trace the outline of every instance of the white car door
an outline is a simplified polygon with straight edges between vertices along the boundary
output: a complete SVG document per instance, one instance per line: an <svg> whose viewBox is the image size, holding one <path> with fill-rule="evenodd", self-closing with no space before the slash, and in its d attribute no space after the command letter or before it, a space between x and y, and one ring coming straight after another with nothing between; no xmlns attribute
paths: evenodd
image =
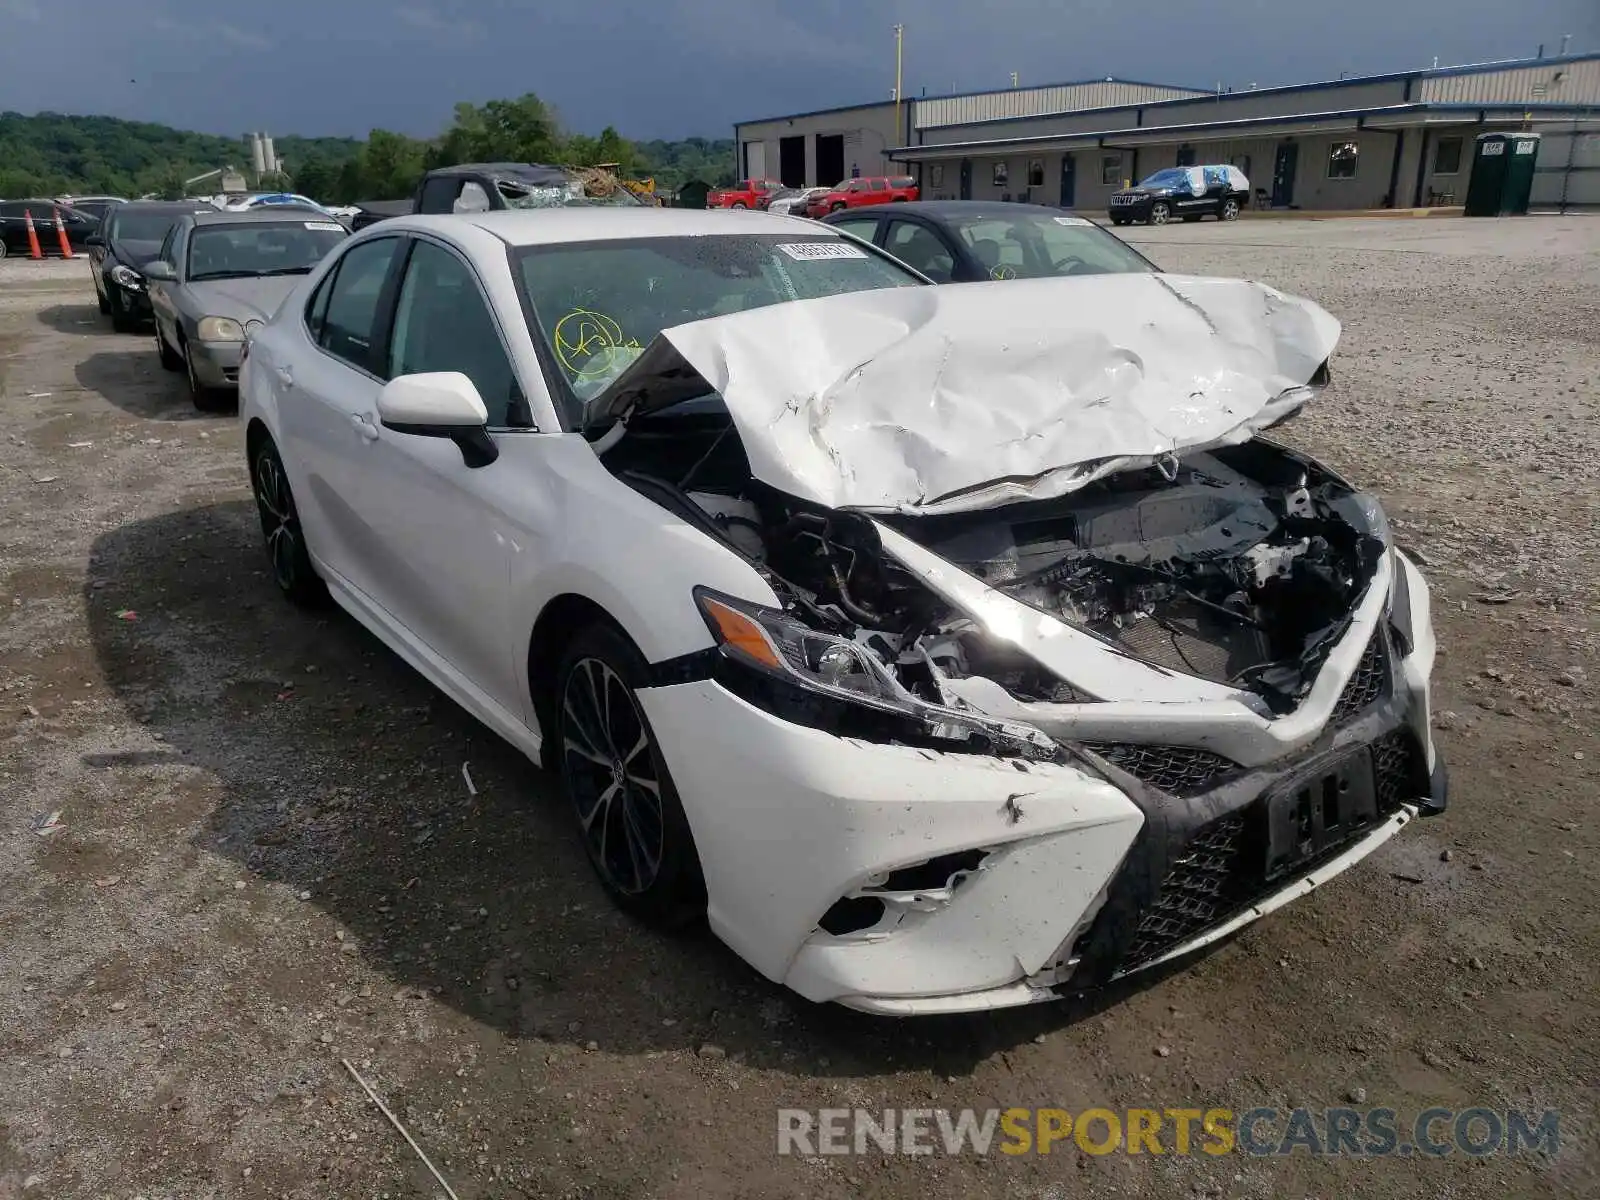
<svg viewBox="0 0 1600 1200"><path fill-rule="evenodd" d="M271 373L267 383L276 394L284 456L308 541L320 563L344 584L377 599L377 580L383 573L375 561L376 540L365 515L372 505L362 499L376 431L376 398L382 384L380 361L385 304L405 240L395 235L354 244L320 284L306 306L304 322L289 322L288 335L295 348L262 365Z"/></svg>
<svg viewBox="0 0 1600 1200"><path fill-rule="evenodd" d="M379 425L374 388L369 406L357 413L371 424L347 477L356 484L341 491L353 510L353 524L367 539L368 589L376 601L438 660L467 682L473 701L488 701L505 716L526 725L529 713L512 647L518 643L510 627L509 570L520 536L505 514L518 501L525 485L508 461L471 468L450 439L397 432ZM490 429L528 425L527 408L499 323L469 260L444 243L413 235L378 373L386 379L417 373L455 371L470 377L486 404Z"/></svg>

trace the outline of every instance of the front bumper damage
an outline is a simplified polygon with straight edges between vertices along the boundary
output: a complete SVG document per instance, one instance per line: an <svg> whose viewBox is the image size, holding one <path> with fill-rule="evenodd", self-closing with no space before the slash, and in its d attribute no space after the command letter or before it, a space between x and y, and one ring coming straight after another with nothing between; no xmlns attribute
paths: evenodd
<svg viewBox="0 0 1600 1200"><path fill-rule="evenodd" d="M1150 702L1096 703L1091 727L1070 740L1082 757L1036 762L873 743L786 723L706 678L647 689L639 694L676 780L705 866L710 925L763 974L813 1000L891 1015L976 1011L1044 1001L1089 990L1198 950L1328 881L1369 854L1412 819L1444 810L1447 778L1431 740L1428 692L1435 650L1426 583L1398 554L1323 667L1316 685L1295 712L1270 720L1239 705L1233 722L1153 721ZM741 809L735 822L723 811L729 797Z"/></svg>

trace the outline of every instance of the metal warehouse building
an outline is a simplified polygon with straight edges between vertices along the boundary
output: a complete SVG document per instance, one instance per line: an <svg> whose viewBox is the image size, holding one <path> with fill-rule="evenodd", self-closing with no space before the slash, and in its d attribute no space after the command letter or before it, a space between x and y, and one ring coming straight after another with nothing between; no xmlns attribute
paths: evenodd
<svg viewBox="0 0 1600 1200"><path fill-rule="evenodd" d="M1349 210L1458 204L1464 200L1474 138L1481 132L1532 129L1544 133L1532 197L1535 204L1600 205L1600 53L1428 69L1300 85L1218 92L1110 78L904 101L874 103L743 123L734 127L742 176L780 178L787 186L829 185L853 175L910 173L918 178L924 198L1005 199L1091 209L1105 208L1110 192L1165 166L1228 163L1243 169L1263 202L1278 208Z"/></svg>

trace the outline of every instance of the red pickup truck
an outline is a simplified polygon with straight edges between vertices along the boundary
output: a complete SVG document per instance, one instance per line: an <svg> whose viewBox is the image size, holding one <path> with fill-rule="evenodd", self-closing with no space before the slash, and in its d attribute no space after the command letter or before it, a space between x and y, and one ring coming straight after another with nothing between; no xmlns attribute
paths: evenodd
<svg viewBox="0 0 1600 1200"><path fill-rule="evenodd" d="M768 179L747 179L739 181L729 188L712 189L707 196L707 208L761 209L765 208L772 194L783 186L779 181Z"/></svg>
<svg viewBox="0 0 1600 1200"><path fill-rule="evenodd" d="M917 201L920 196L920 190L914 178L909 176L876 176L855 178L841 182L826 193L813 198L807 205L807 216L819 218L842 209L899 201Z"/></svg>

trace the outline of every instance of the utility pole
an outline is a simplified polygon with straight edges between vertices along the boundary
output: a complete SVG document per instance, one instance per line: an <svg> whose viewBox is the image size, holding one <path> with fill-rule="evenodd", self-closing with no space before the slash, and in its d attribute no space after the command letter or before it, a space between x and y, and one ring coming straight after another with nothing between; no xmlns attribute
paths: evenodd
<svg viewBox="0 0 1600 1200"><path fill-rule="evenodd" d="M903 137L901 119L902 88L903 82L903 41L904 25L898 23L893 26L895 37L896 59L894 98L895 96L895 113L896 139L900 141Z"/></svg>

